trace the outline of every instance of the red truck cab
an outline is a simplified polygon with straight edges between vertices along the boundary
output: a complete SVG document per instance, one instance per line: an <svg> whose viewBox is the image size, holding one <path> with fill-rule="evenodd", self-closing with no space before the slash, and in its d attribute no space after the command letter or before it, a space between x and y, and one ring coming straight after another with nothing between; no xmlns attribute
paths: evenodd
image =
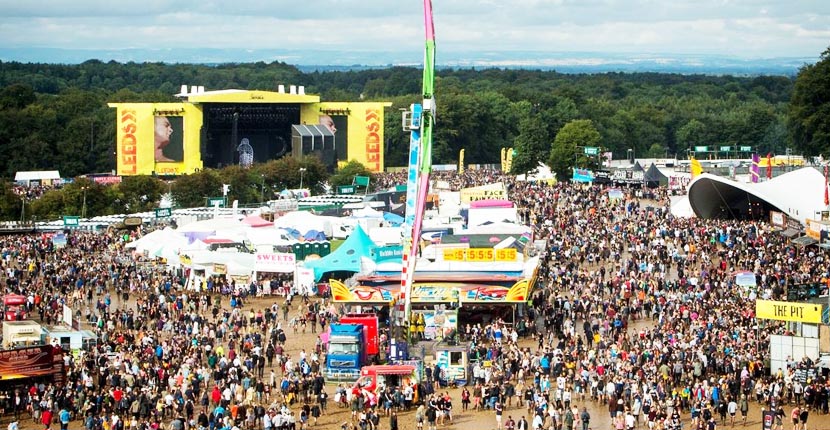
<svg viewBox="0 0 830 430"><path fill-rule="evenodd" d="M27 299L25 296L13 294L5 295L3 301L4 311L4 321L17 321L27 319L26 310L26 305Z"/></svg>
<svg viewBox="0 0 830 430"><path fill-rule="evenodd" d="M376 314L355 314L347 314L340 317L337 323L344 324L359 324L363 326L363 338L366 343L366 355L370 357L377 357L380 351L378 318Z"/></svg>

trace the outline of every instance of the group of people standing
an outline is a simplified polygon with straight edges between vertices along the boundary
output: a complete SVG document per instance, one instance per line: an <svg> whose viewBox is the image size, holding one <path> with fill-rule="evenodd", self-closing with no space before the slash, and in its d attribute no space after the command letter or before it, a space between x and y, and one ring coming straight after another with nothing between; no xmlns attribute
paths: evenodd
<svg viewBox="0 0 830 430"><path fill-rule="evenodd" d="M452 410L459 394L462 412L495 414L498 430L587 430L607 421L614 430L646 427L650 430L706 429L757 423L748 410L752 407L776 411L776 424L783 425L789 408L793 430L806 430L809 414L826 414L830 389L823 375L802 382L797 371L815 365L809 359L791 363L779 372L769 373L770 334L790 334L787 324L769 321L759 328L753 312L755 297L780 298L789 283L807 280L826 282L830 277L830 261L820 249L798 249L763 221L707 220L672 216L666 191L658 189L646 200L639 189L623 189L623 198L612 198L605 186L521 182L499 172L470 172L451 180L457 187L502 181L537 239L545 240L536 286L516 325L496 318L464 331L480 366L470 370L470 386L449 394L425 389L413 396L417 428L449 426L458 421ZM336 322L338 309L315 298L297 297L252 308L247 297L183 290L183 275L132 257L122 236L112 233L72 232L65 247L57 248L43 235L18 235L0 239L4 292L31 297L30 314L44 321L57 318L64 303L89 324L98 338L97 347L78 356L66 355L66 384L43 380L10 389L8 396L14 417L35 419L48 426L64 411L87 430L199 429L294 429L308 427L327 412L322 346L306 353L291 345L304 332L302 323ZM383 402L359 406L349 426L375 429L388 425L374 416L386 415L389 427L397 427L399 409L385 408ZM735 284L733 274L739 270L757 273L758 287L750 292ZM403 183L391 174L380 177L381 183ZM607 409L607 419L597 414Z"/></svg>

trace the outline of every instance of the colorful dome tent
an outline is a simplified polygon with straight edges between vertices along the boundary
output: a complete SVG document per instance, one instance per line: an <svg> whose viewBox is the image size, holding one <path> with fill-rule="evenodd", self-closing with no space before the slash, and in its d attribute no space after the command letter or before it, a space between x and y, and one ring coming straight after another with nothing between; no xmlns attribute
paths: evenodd
<svg viewBox="0 0 830 430"><path fill-rule="evenodd" d="M371 251L376 245L369 237L362 227L357 225L350 236L332 253L318 260L308 261L304 263L306 268L314 269L315 279L317 282L326 272L361 272L361 258L371 256Z"/></svg>

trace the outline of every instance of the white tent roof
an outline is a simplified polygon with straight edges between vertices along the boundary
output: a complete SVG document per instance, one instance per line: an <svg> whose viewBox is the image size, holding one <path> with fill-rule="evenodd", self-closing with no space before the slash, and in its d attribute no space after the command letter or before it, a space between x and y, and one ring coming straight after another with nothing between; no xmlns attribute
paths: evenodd
<svg viewBox="0 0 830 430"><path fill-rule="evenodd" d="M700 175L691 182L688 188L688 194L691 206L697 216L706 217L714 216L723 205L722 200L731 198L745 199L747 195L751 195L753 200L762 200L784 212L788 217L796 219L803 223L806 219L815 217L816 213L826 209L824 202L825 179L822 173L812 167L809 167L786 173L767 181L755 184L734 181L727 178L705 173Z"/></svg>
<svg viewBox="0 0 830 430"><path fill-rule="evenodd" d="M190 256L193 264L203 266L215 264L228 264L232 262L240 266L250 267L253 270L255 258L254 254L239 252L235 252L226 250L220 251L209 251L206 250L202 251L193 251Z"/></svg>
<svg viewBox="0 0 830 430"><path fill-rule="evenodd" d="M232 229L240 229L246 227L243 223L236 219L230 218L213 218L205 220L193 222L185 225L178 228L177 231L182 233L199 232L211 232L226 231Z"/></svg>
<svg viewBox="0 0 830 430"><path fill-rule="evenodd" d="M684 196L670 196L671 204L671 214L677 217L686 218L690 218L695 216L690 203L688 196L684 194Z"/></svg>
<svg viewBox="0 0 830 430"><path fill-rule="evenodd" d="M50 170L48 171L22 171L16 172L15 177L15 181L21 181L44 180L53 180L60 179L59 171L55 170Z"/></svg>
<svg viewBox="0 0 830 430"><path fill-rule="evenodd" d="M332 232L331 225L331 217L319 216L307 211L291 211L274 220L274 228L292 228L304 233L314 230L323 232L327 237L331 237Z"/></svg>
<svg viewBox="0 0 830 430"><path fill-rule="evenodd" d="M528 175L523 174L517 175L516 180L519 181L535 181L555 179L555 176L550 168L544 163L540 162L536 170Z"/></svg>
<svg viewBox="0 0 830 430"><path fill-rule="evenodd" d="M296 242L284 229L266 227L264 228L247 229L245 232L249 242L255 246L262 245L286 245Z"/></svg>
<svg viewBox="0 0 830 430"><path fill-rule="evenodd" d="M497 222L490 224L485 224L472 227L462 231L458 234L522 234L531 232L531 227L522 225L520 224L504 222Z"/></svg>
<svg viewBox="0 0 830 430"><path fill-rule="evenodd" d="M368 206L365 206L361 208L353 211L351 217L354 218L376 218L383 219L383 213L372 208Z"/></svg>
<svg viewBox="0 0 830 430"><path fill-rule="evenodd" d="M159 254L171 255L171 251L175 251L187 245L188 241L184 236L171 228L168 227L161 230L156 230L126 245L127 249L132 248L139 252L143 252L148 253L153 256L163 256Z"/></svg>

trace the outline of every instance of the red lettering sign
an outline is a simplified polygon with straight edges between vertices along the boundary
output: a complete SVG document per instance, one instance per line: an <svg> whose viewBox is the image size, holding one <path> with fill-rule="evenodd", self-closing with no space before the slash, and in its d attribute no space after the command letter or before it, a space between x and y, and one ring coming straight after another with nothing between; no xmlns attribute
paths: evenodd
<svg viewBox="0 0 830 430"><path fill-rule="evenodd" d="M271 272L290 273L295 270L296 262L295 254L291 253L257 253L255 257L255 269L259 272Z"/></svg>
<svg viewBox="0 0 830 430"><path fill-rule="evenodd" d="M137 142L135 134L137 127L135 112L134 110L123 110L121 113L121 122L123 134L120 144L121 150L121 170L120 174L137 174Z"/></svg>
<svg viewBox="0 0 830 430"><path fill-rule="evenodd" d="M380 122L380 115L376 109L366 109L365 114L366 127L367 133L365 147L367 166L372 172L378 172L382 169L380 165L381 159L381 144L380 131L381 127Z"/></svg>

